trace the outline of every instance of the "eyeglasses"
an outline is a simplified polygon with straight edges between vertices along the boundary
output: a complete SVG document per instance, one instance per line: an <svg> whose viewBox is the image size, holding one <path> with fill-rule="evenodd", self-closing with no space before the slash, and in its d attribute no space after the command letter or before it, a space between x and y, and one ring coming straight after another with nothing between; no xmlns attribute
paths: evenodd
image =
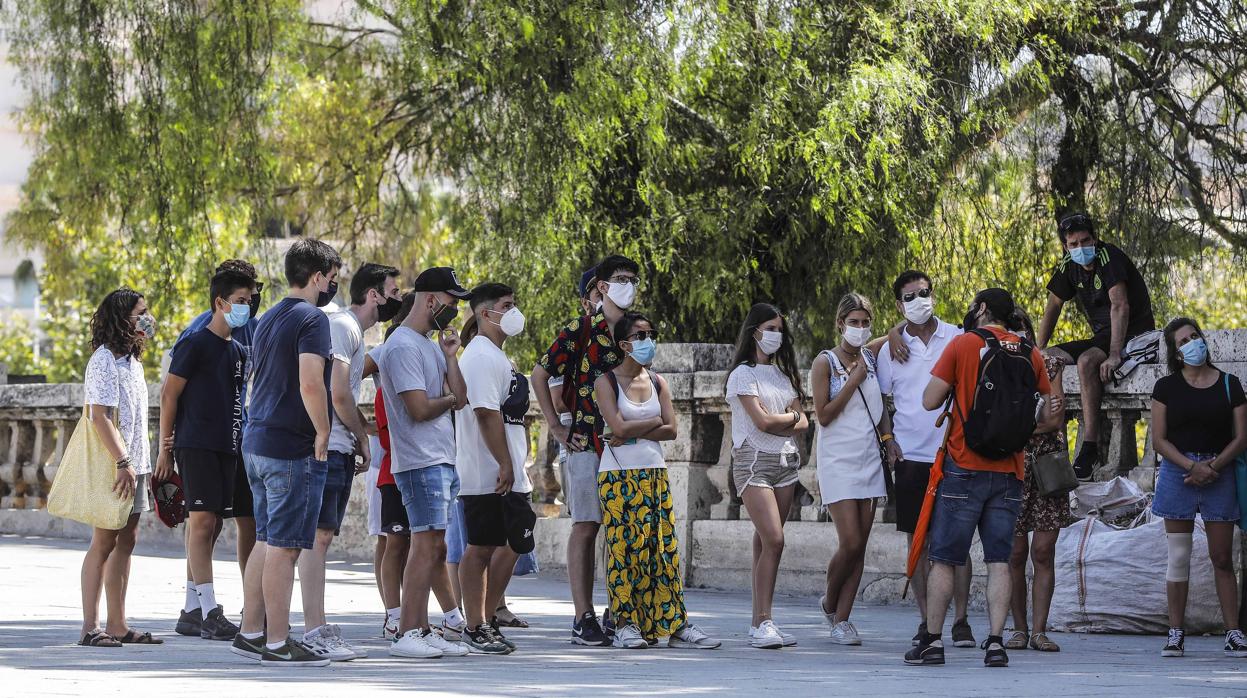
<svg viewBox="0 0 1247 698"><path fill-rule="evenodd" d="M630 277L626 277L614 276L609 279L607 283L628 283L638 287L640 281L639 277L634 276Z"/></svg>
<svg viewBox="0 0 1247 698"><path fill-rule="evenodd" d="M639 331L628 336L626 339L630 341L635 340L641 340L650 339L657 341L659 337L659 332L656 330L651 330L647 331Z"/></svg>
<svg viewBox="0 0 1247 698"><path fill-rule="evenodd" d="M1067 216L1059 221L1057 230L1061 233L1067 233L1076 230L1091 230L1093 225L1092 219L1086 214L1079 213Z"/></svg>
<svg viewBox="0 0 1247 698"><path fill-rule="evenodd" d="M932 293L932 288L924 288L918 291L906 293L902 295L901 299L903 303L908 303L919 297L924 298L929 298Z"/></svg>

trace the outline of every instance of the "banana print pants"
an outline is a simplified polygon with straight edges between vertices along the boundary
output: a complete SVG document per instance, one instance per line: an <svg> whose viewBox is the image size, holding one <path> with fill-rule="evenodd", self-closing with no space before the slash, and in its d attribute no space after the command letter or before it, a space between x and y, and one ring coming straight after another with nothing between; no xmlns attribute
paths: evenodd
<svg viewBox="0 0 1247 698"><path fill-rule="evenodd" d="M687 616L679 571L678 543L674 530L674 517L666 468L602 471L598 477L608 555L607 566L607 586L611 611L618 628L634 623L646 640L653 643L680 630L685 625Z"/></svg>

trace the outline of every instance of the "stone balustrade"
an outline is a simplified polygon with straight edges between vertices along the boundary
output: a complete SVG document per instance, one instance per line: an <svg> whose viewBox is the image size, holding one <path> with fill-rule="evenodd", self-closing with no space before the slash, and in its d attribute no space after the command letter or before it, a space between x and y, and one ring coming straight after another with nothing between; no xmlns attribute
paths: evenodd
<svg viewBox="0 0 1247 698"><path fill-rule="evenodd" d="M748 586L748 541L752 531L731 480L731 414L723 395L732 346L705 344L661 344L653 367L668 380L679 423L677 439L664 443L677 520L677 534L684 543L686 583L734 588ZM78 384L0 385L0 443L8 446L0 455L0 510L37 510L43 508L62 451L81 414L82 388ZM1141 459L1137 425L1149 422L1150 394L1154 381L1166 372L1163 354L1160 364L1141 366L1120 385L1106 387L1103 403L1104 423L1099 439L1104 463L1095 476L1104 480L1125 472L1150 490L1157 463L1148 438L1144 439ZM787 529L789 542L784 564L790 590L811 591L817 589L835 540L834 528L828 525L819 498L811 430L799 444L802 452L801 493ZM530 465L541 519L537 533L542 566L561 568L569 520L558 502L557 451L534 404L529 419L535 447ZM880 601L899 597L905 538L889 527L876 527L861 595ZM1247 330L1208 332L1212 356L1222 368L1247 380ZM358 559L370 559L372 549L362 525L363 478L357 478L352 511L358 513L334 548ZM1064 376L1067 416L1076 423L1081 412L1076 368L1069 367ZM151 426L153 437L157 426L158 386L151 386ZM13 529L13 515L0 517L0 531ZM370 415L371 400L361 407ZM368 384L362 394L373 395Z"/></svg>

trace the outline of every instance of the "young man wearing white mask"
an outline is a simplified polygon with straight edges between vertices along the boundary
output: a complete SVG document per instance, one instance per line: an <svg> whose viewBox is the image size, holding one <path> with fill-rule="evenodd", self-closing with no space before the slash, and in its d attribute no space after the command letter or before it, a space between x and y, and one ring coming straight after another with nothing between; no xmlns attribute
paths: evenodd
<svg viewBox="0 0 1247 698"><path fill-rule="evenodd" d="M596 284L602 296L602 308L597 312L577 319L564 327L533 370L532 385L551 433L568 448L566 497L573 522L568 544L568 574L576 616L572 628L572 641L581 645L604 646L610 642L599 624L592 602L594 574L594 543L603 518L597 487L597 470L603 449L602 422L592 388L596 379L621 364L624 356L610 330L634 302L639 282L639 265L626 257L611 255L598 265L594 274ZM561 424L549 388L550 377L563 377L563 399L574 416L570 427Z"/></svg>
<svg viewBox="0 0 1247 698"><path fill-rule="evenodd" d="M877 376L882 393L892 396L895 413L893 417L894 439L889 455L894 472L894 494L897 529L906 533L911 543L923 502L931 468L943 437L943 431L934 425L940 410L927 411L922 404L922 394L930 380L930 372L947 346L962 330L934 316L933 285L928 275L921 271L907 269L898 276L892 286L897 309L906 319L898 334L906 351L899 353L907 357L903 362L891 346L892 338L878 350ZM967 619L968 599L972 569L968 559L967 564L956 568L953 598L956 612L952 633L954 647L974 647L975 640ZM927 561L924 551L912 580L920 617L925 619ZM916 645L927 628L923 619L912 642Z"/></svg>
<svg viewBox="0 0 1247 698"><path fill-rule="evenodd" d="M516 370L502 349L507 339L524 331L525 319L515 302L513 289L500 283L486 283L473 288L470 303L473 314L463 330L468 345L459 361L467 390L468 409L461 410L456 421L456 456L467 546L458 567L467 627L462 639L474 652L486 654L510 654L515 646L488 622L499 607L519 555L533 550L535 515L528 501L532 486L525 469L528 441L524 420L529 404L528 379Z"/></svg>

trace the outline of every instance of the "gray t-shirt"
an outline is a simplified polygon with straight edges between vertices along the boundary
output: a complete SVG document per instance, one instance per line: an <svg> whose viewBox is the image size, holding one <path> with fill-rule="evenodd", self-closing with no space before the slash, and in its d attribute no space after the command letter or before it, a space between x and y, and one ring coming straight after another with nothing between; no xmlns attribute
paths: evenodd
<svg viewBox="0 0 1247 698"><path fill-rule="evenodd" d="M445 412L429 421L417 421L408 415L401 394L420 389L431 399L442 397L447 367L445 355L440 347L430 339L406 326L400 326L385 343L373 349L369 354L378 366L381 387L385 403L390 441L391 472L398 473L440 464L455 465L454 431L450 411Z"/></svg>
<svg viewBox="0 0 1247 698"><path fill-rule="evenodd" d="M365 357L363 334L357 318L348 308L329 315L332 348L331 361L346 363L349 368L349 383L353 403L358 402ZM331 429L328 445L329 450L341 453L350 454L354 452L354 440L353 435L333 410L332 414Z"/></svg>

